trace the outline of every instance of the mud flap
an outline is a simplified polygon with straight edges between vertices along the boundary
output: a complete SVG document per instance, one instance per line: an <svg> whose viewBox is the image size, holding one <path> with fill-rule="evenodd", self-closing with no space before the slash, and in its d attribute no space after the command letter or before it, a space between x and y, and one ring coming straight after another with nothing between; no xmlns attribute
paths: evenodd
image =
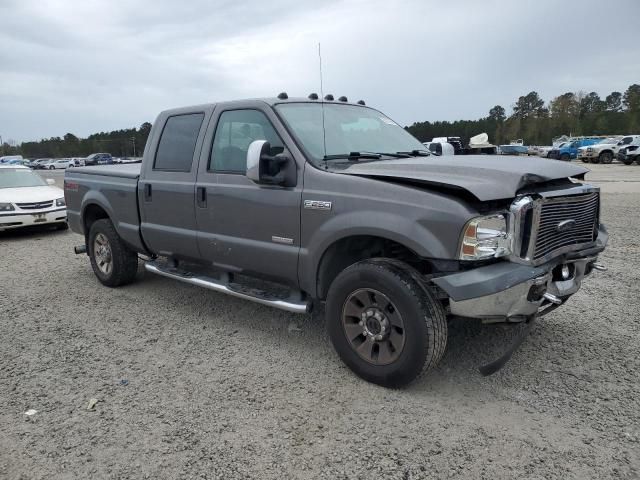
<svg viewBox="0 0 640 480"><path fill-rule="evenodd" d="M500 370L511 358L513 354L521 345L527 337L536 322L537 318L541 317L556 309L559 305L552 304L532 317L526 322L526 326L507 351L500 357L492 362L479 367L479 372L484 376L488 376L493 374Z"/></svg>

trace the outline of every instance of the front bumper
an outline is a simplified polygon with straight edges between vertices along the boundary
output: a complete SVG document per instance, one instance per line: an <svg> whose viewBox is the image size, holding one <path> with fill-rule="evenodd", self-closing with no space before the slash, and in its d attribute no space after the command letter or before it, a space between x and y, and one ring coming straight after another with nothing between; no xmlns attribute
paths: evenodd
<svg viewBox="0 0 640 480"><path fill-rule="evenodd" d="M21 212L14 212L6 214L0 214L0 231L5 230L30 226L66 222L67 218L66 207L58 208L41 211L30 211L29 213Z"/></svg>
<svg viewBox="0 0 640 480"><path fill-rule="evenodd" d="M601 227L600 233L593 247L559 257L543 265L536 267L508 262L501 262L459 273L434 278L433 282L448 294L451 315L481 319L492 322L520 322L537 314L539 310L551 302L547 298L555 298L563 302L578 291L584 278L592 272L597 260L597 254L603 250L608 240L607 230ZM562 277L563 266L569 272L568 276Z"/></svg>
<svg viewBox="0 0 640 480"><path fill-rule="evenodd" d="M580 159L588 159L597 158L599 155L599 153L595 151L579 151L577 154L577 158Z"/></svg>

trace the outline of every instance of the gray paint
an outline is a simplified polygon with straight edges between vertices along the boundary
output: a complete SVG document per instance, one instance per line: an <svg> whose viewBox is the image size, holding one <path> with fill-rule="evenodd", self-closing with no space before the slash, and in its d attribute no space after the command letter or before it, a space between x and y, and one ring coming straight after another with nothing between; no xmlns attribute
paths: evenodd
<svg viewBox="0 0 640 480"><path fill-rule="evenodd" d="M467 221L478 214L477 206L466 197L455 195L455 190L429 189L433 184L466 190L482 200L512 198L519 188L551 179L584 174L586 169L561 162L505 157L433 157L355 164L346 169L324 170L311 165L272 108L280 99L228 102L163 111L154 123L146 146L142 165L118 165L69 169L65 178L79 185L76 191L67 191L70 225L75 232L83 233L81 218L88 205L98 205L107 212L122 237L137 251L193 260L208 266L263 276L297 287L315 297L318 268L324 254L335 242L352 235L372 235L396 241L425 259L456 259L461 231ZM246 108L261 110L270 119L297 168L297 181L294 187L258 185L244 175L206 171L218 117L224 110ZM175 114L203 112L205 116L194 153L190 172L164 172L153 170L153 161L161 132L168 117ZM330 202L331 209L302 208L306 201ZM196 191L206 190L206 205L196 199ZM400 184L397 179L412 179L413 185ZM152 198L145 198L147 185L151 185Z"/></svg>
<svg viewBox="0 0 640 480"><path fill-rule="evenodd" d="M410 179L430 185L439 185L457 187L467 191L482 201L513 198L521 188L552 180L580 176L588 172L586 168L566 162L535 157L528 157L493 155L461 155L457 156L434 156L404 159L378 161L370 163L354 164L342 172L347 174L389 179Z"/></svg>

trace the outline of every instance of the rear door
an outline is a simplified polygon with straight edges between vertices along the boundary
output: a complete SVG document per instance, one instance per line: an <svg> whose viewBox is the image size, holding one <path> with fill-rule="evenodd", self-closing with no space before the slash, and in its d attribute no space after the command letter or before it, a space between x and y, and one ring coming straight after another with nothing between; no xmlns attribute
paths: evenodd
<svg viewBox="0 0 640 480"><path fill-rule="evenodd" d="M300 209L302 186L302 168L304 164L298 152L297 168L298 178L296 187L285 187L256 184L246 177L246 154L251 141L266 140L270 142L272 155L284 151L296 161L291 151L284 145L292 145L292 141L271 109L261 102L239 102L232 104L218 106L212 119L201 156L196 189L196 216L199 233L198 241L201 254L214 265L225 270L262 275L294 285L298 283L297 266L300 244Z"/></svg>
<svg viewBox="0 0 640 480"><path fill-rule="evenodd" d="M195 259L199 258L195 212L195 183L197 172L197 161L202 143L207 120L210 116L211 109L204 108L196 111L178 111L161 115L158 121L163 126L149 138L151 148L143 166L143 171L138 186L138 195L141 218L141 230L145 243L154 253L177 258Z"/></svg>

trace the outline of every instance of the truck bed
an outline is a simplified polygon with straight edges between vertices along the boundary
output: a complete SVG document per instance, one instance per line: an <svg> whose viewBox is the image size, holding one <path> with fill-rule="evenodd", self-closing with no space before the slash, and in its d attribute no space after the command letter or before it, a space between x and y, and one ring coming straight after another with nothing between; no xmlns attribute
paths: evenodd
<svg viewBox="0 0 640 480"><path fill-rule="evenodd" d="M69 168L65 172L65 195L67 207L67 219L72 230L78 233L87 234L83 220L87 215L97 217L109 217L120 236L133 249L140 252L145 251L140 231L140 220L138 206L138 181L142 164L119 164Z"/></svg>

